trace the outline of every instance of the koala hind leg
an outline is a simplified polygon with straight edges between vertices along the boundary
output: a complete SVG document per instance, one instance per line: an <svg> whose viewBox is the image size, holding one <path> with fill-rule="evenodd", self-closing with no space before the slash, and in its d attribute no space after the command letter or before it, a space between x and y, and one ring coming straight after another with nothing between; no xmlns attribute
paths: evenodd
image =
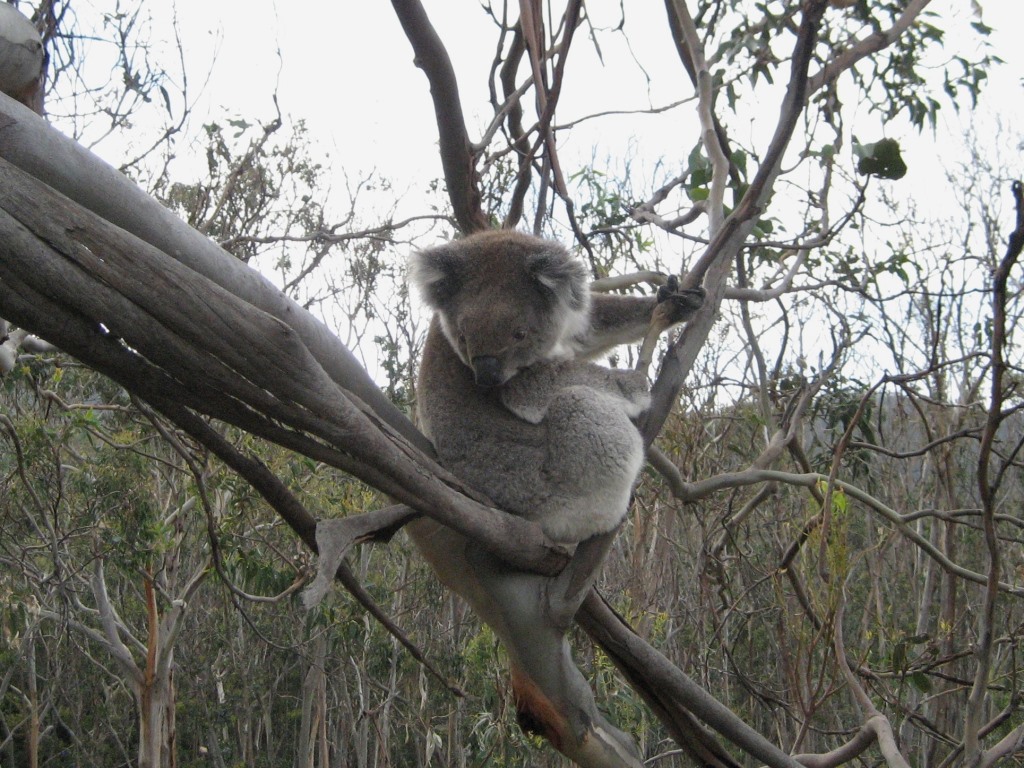
<svg viewBox="0 0 1024 768"><path fill-rule="evenodd" d="M579 385L559 390L549 403L544 420L548 435L546 458L542 469L549 491L542 508L537 510L539 521L550 538L558 542L575 543L595 535L613 530L625 516L634 483L644 461L644 451L641 436L629 418L629 400L620 395Z"/></svg>

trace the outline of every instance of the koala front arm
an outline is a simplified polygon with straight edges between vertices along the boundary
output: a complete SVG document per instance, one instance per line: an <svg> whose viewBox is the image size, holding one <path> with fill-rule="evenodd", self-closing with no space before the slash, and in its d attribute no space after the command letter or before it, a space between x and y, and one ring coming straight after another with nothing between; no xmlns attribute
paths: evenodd
<svg viewBox="0 0 1024 768"><path fill-rule="evenodd" d="M578 358L591 359L620 345L634 342L642 338L648 330L653 312L658 303L656 296L632 296L613 294L593 293L591 297L590 314L590 322L585 333L574 340L578 351Z"/></svg>
<svg viewBox="0 0 1024 768"><path fill-rule="evenodd" d="M619 345L638 341L650 333L661 333L671 326L688 320L703 304L705 293L702 288L679 290L678 279L673 276L669 278L666 285L660 288L656 296L627 296L594 292L591 297L590 320L586 333L576 339L579 357L587 359L592 358Z"/></svg>

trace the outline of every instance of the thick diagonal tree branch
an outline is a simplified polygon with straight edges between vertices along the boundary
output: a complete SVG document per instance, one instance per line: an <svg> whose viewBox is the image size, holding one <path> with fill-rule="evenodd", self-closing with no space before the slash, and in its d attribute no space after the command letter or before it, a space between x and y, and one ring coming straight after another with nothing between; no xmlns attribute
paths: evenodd
<svg viewBox="0 0 1024 768"><path fill-rule="evenodd" d="M798 768L799 764L740 720L726 707L692 681L659 652L636 635L596 592L590 592L577 620L585 631L606 650L613 661L670 728L676 739L703 765L734 765L733 759L700 736L700 727L693 719L694 714L749 754L773 768Z"/></svg>
<svg viewBox="0 0 1024 768"><path fill-rule="evenodd" d="M7 163L0 163L0 228L4 257L0 262L0 311L24 327L32 328L92 366L104 363L90 354L102 339L123 340L121 352L161 371L190 407L291 446L318 438L322 446L334 446L332 463L418 509L429 512L435 492L451 498L440 504L443 521L495 551L526 568L553 568L561 560L544 543L538 529L525 521L496 511L453 490L462 486L424 454L355 404L349 394L330 379L289 326L249 305L150 246L75 205ZM33 308L27 316L13 307L18 295L33 295L49 304L57 325L43 328ZM75 316L80 335L97 337L71 350L60 317ZM459 523L458 507L480 509ZM130 389L138 387L123 371L117 380ZM116 353L116 345L99 348ZM530 552L526 559L514 551Z"/></svg>
<svg viewBox="0 0 1024 768"><path fill-rule="evenodd" d="M344 386L375 420L381 420L422 450L431 450L430 444L382 393L348 349L323 323L273 286L269 281L236 259L230 258L211 240L190 227L105 162L51 128L34 113L0 93L0 157L109 222L143 240L230 293L245 297L248 303L288 325L331 379Z"/></svg>

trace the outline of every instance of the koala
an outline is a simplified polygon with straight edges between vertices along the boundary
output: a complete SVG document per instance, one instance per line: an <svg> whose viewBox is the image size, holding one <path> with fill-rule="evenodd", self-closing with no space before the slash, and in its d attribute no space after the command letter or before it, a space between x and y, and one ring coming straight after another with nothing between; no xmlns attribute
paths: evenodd
<svg viewBox="0 0 1024 768"><path fill-rule="evenodd" d="M412 255L410 278L435 313L423 348L418 387L418 417L443 466L506 510L540 524L548 538L571 545L616 528L625 515L633 486L645 458L642 439L632 420L650 405L645 374L600 366L587 360L617 345L641 338L658 303L670 301L670 322L686 321L703 303L704 291L696 289L655 297L591 295L586 268L557 243L508 230L479 233Z"/></svg>

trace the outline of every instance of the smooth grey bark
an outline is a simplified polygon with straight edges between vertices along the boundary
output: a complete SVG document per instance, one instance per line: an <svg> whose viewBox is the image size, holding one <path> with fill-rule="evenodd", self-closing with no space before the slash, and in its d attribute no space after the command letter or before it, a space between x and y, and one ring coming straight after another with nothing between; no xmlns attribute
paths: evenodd
<svg viewBox="0 0 1024 768"><path fill-rule="evenodd" d="M191 270L284 323L296 333L315 360L333 380L367 405L372 412L420 450L431 451L430 443L386 397L340 340L320 321L272 285L268 280L236 259L229 257L217 244L188 225L103 160L50 127L27 108L0 93L0 156L95 214L157 248Z"/></svg>

